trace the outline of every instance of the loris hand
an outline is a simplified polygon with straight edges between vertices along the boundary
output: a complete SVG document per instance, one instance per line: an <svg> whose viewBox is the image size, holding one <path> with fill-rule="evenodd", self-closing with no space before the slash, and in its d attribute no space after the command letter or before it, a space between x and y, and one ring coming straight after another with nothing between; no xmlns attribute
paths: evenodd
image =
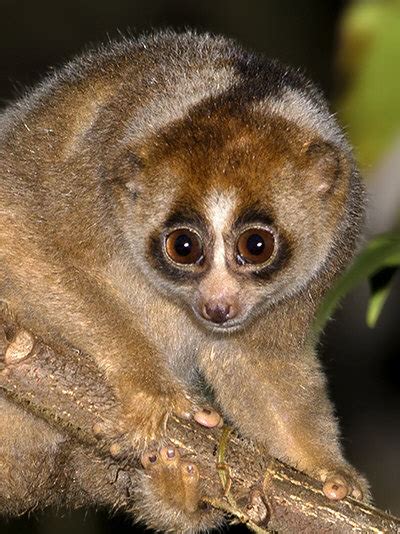
<svg viewBox="0 0 400 534"><path fill-rule="evenodd" d="M154 396L142 391L130 395L129 400L125 397L122 405L121 416L116 427L112 429L96 428L95 433L100 437L107 437L115 440L115 444L111 446L111 453L116 456L125 452L123 447L119 446L118 437L124 436L124 443L129 445L137 451L142 451L152 446L165 444L168 418L172 415L188 420L193 419L203 426L210 428L222 426L223 421L220 415L214 410L207 407L200 407L200 403L184 393L177 393L173 396Z"/></svg>

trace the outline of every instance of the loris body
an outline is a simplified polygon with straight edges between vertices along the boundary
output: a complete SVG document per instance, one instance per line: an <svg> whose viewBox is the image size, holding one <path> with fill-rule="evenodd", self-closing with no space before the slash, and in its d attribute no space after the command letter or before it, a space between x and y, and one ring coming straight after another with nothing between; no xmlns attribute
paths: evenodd
<svg viewBox="0 0 400 534"><path fill-rule="evenodd" d="M228 40L203 35L163 33L136 41L122 41L74 61L8 110L0 119L0 296L25 326L62 351L72 346L93 358L104 371L122 403L121 421L139 455L163 433L167 414L189 415L211 401L228 421L275 456L322 480L327 497L362 496L366 484L342 457L336 424L316 355L312 324L317 306L337 275L347 266L355 250L363 215L363 189L348 145L319 92L297 72L244 51ZM141 457L149 475L142 479L141 508L148 523L157 528L194 531L209 525L192 501L188 507L171 504L153 466L169 460L163 452ZM9 481L1 482L2 492L12 492ZM157 491L164 496L160 514ZM13 454L0 450L10 463Z"/></svg>

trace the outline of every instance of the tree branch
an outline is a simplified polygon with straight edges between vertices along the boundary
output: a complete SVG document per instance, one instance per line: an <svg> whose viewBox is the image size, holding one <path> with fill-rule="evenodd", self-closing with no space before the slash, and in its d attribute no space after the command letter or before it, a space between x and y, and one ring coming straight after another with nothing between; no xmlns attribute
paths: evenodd
<svg viewBox="0 0 400 534"><path fill-rule="evenodd" d="M78 352L68 355L57 353L17 325L4 307L0 315L0 393L33 414L45 420L68 437L71 448L66 469L71 471L71 481L74 469L84 464L88 477L86 490L90 498L113 509L118 508L131 512L131 490L138 461L130 451L130 445L122 435L114 443L101 436L108 435L119 415L119 407L113 394L100 372L91 360ZM400 520L372 507L349 498L341 502L330 501L322 494L321 483L260 452L256 446L240 437L228 428L209 430L194 423L171 418L168 425L169 439L180 449L182 456L189 457L199 465L205 499L210 505L226 512L229 518L247 524L249 528L257 532L277 531L285 533L302 532L345 533L362 532L400 532ZM85 505L84 497L80 501L76 497L72 505Z"/></svg>

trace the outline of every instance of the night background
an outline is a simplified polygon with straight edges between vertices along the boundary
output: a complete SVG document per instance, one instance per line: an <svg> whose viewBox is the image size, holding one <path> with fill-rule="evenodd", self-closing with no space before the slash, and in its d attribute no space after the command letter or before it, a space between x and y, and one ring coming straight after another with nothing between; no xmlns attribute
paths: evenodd
<svg viewBox="0 0 400 534"><path fill-rule="evenodd" d="M303 69L323 90L344 124L355 147L370 192L370 212L367 237L387 231L400 231L400 107L388 108L392 94L400 95L400 5L398 1L343 2L312 0L196 0L118 0L22 1L0 0L0 108L4 107L27 87L38 81L47 72L90 45L128 33L134 36L152 29L171 27L178 29L193 28L232 36L249 48ZM328 375L331 393L340 421L347 458L370 480L375 505L400 516L400 278L397 271L391 292L375 327L371 329L366 325L365 316L368 299L368 283L363 283L347 297L326 328L321 340L320 354ZM77 534L127 533L132 531L132 520L123 516L109 517L108 511L35 512L28 518L0 520L0 531L5 534L61 534L72 530ZM365 73L380 52L383 56L377 75L368 77ZM357 83L372 78L370 108L366 103L365 81L357 91ZM397 22L399 38L388 41L387 35ZM382 97L373 100L381 90ZM381 27L386 40L380 37ZM385 8L393 12L384 15Z"/></svg>

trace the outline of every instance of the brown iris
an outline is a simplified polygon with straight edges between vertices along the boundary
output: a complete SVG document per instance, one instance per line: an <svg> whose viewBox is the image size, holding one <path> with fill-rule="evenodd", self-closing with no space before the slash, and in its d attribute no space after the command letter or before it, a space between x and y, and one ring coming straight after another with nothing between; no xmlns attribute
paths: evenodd
<svg viewBox="0 0 400 534"><path fill-rule="evenodd" d="M259 228L250 228L244 231L239 237L237 243L238 260L242 263L259 264L267 262L271 257L274 251L275 242L273 233L266 229Z"/></svg>
<svg viewBox="0 0 400 534"><path fill-rule="evenodd" d="M203 255L202 247L200 239L196 233L185 228L181 229L178 229L169 234L166 239L166 251L168 255L174 262L182 264L196 264L202 259Z"/></svg>

